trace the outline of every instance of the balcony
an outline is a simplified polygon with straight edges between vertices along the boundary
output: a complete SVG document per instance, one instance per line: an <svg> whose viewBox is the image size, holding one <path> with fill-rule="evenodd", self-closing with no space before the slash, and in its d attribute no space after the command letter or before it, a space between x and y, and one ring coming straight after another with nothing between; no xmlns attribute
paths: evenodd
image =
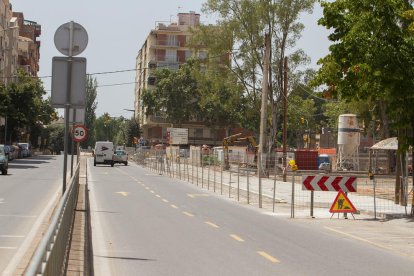
<svg viewBox="0 0 414 276"><path fill-rule="evenodd" d="M156 42L150 45L150 49L159 48L175 48L184 47L184 45L180 45L182 44L178 41L170 40L172 41L166 40L157 40Z"/></svg>

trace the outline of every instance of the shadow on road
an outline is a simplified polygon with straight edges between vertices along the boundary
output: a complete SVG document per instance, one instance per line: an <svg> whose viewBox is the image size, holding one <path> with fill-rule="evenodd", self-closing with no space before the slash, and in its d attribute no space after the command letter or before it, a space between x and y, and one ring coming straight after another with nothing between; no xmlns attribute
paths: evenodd
<svg viewBox="0 0 414 276"><path fill-rule="evenodd" d="M24 169L37 168L39 167L34 165L40 165L38 164L48 163L52 160L56 160L56 156L36 156L32 157L23 159L16 159L10 162L9 164L9 168L18 169Z"/></svg>

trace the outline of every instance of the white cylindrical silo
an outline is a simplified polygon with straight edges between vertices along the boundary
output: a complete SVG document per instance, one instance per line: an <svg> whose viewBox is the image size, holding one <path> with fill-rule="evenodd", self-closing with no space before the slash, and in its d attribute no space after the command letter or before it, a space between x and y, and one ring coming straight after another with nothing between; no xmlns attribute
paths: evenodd
<svg viewBox="0 0 414 276"><path fill-rule="evenodd" d="M338 129L338 146L341 146L342 150L345 155L351 155L355 153L360 144L360 130L358 124L357 118L355 114L343 114L339 116Z"/></svg>

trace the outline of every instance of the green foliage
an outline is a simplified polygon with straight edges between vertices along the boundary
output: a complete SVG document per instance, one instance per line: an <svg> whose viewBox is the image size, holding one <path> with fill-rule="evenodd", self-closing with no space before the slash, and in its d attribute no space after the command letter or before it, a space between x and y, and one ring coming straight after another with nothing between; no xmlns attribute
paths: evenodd
<svg viewBox="0 0 414 276"><path fill-rule="evenodd" d="M87 74L86 95L85 118L85 125L89 132L87 139L82 143L82 147L87 147L89 146L94 147L95 141L96 141L95 136L95 128L96 114L95 112L97 107L97 103L96 99L97 95L97 88L98 84L96 79Z"/></svg>
<svg viewBox="0 0 414 276"><path fill-rule="evenodd" d="M387 109L385 114L391 119L393 128L410 128L414 121L414 96L412 92L414 88L414 37L408 28L410 21L403 16L407 11L412 10L411 4L404 0L344 0L332 2L321 2L324 9L324 16L318 22L333 32L328 37L333 43L330 47L330 54L319 61L322 66L313 82L314 86L325 85L329 94L340 99L351 101L370 101L374 103L381 101Z"/></svg>
<svg viewBox="0 0 414 276"><path fill-rule="evenodd" d="M48 143L49 147L53 152L53 153L57 154L64 150L64 126L55 124L56 125L51 125L47 127L47 131L49 132L49 136Z"/></svg>
<svg viewBox="0 0 414 276"><path fill-rule="evenodd" d="M146 115L157 115L162 116L175 124L181 124L187 122L191 119L203 120L207 125L214 126L227 126L237 124L240 120L240 109L241 99L238 88L234 80L222 78L227 74L225 69L216 68L202 69L199 63L195 61L190 61L178 70L174 71L166 69L157 70L154 74L157 80L155 89L143 91L143 102L146 107Z"/></svg>
<svg viewBox="0 0 414 276"><path fill-rule="evenodd" d="M21 134L25 129L30 136L31 142L33 145L37 145L37 137L44 125L50 123L52 119L52 115L55 111L50 104L50 99L44 99L46 93L40 80L29 76L23 71L19 71L16 80L9 83L6 87L4 84L0 84L0 116L5 117L7 116L7 142L13 142L22 140Z"/></svg>
<svg viewBox="0 0 414 276"><path fill-rule="evenodd" d="M220 163L220 162L216 156L215 155L211 155L209 154L207 155L202 155L202 162L203 166L215 165L219 165Z"/></svg>
<svg viewBox="0 0 414 276"><path fill-rule="evenodd" d="M110 117L109 113L104 113L103 115L96 119L95 124L95 133L96 141L112 141L116 146L119 142L122 146L126 141L126 136L121 132L125 129L123 127L125 118L121 117Z"/></svg>

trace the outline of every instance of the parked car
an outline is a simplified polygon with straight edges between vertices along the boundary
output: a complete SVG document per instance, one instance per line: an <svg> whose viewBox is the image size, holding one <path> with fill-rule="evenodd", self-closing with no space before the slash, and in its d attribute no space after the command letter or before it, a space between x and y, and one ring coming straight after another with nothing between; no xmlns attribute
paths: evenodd
<svg viewBox="0 0 414 276"><path fill-rule="evenodd" d="M124 150L116 150L114 155L113 158L114 163L123 163L126 167L128 164L128 155L126 151Z"/></svg>
<svg viewBox="0 0 414 276"><path fill-rule="evenodd" d="M12 161L13 159L13 155L11 154L12 148L8 145L0 144L0 147L3 147L4 153L7 156L8 160L8 161Z"/></svg>
<svg viewBox="0 0 414 276"><path fill-rule="evenodd" d="M31 155L31 147L29 143L18 143L19 147L23 148L22 149L22 156L23 158L28 157L32 156Z"/></svg>
<svg viewBox="0 0 414 276"><path fill-rule="evenodd" d="M329 172L331 170L330 163L326 162L322 162L319 166L319 170L321 170Z"/></svg>
<svg viewBox="0 0 414 276"><path fill-rule="evenodd" d="M5 149L4 145L0 145L0 170L3 175L5 175L7 174L8 166L8 158L5 153Z"/></svg>

